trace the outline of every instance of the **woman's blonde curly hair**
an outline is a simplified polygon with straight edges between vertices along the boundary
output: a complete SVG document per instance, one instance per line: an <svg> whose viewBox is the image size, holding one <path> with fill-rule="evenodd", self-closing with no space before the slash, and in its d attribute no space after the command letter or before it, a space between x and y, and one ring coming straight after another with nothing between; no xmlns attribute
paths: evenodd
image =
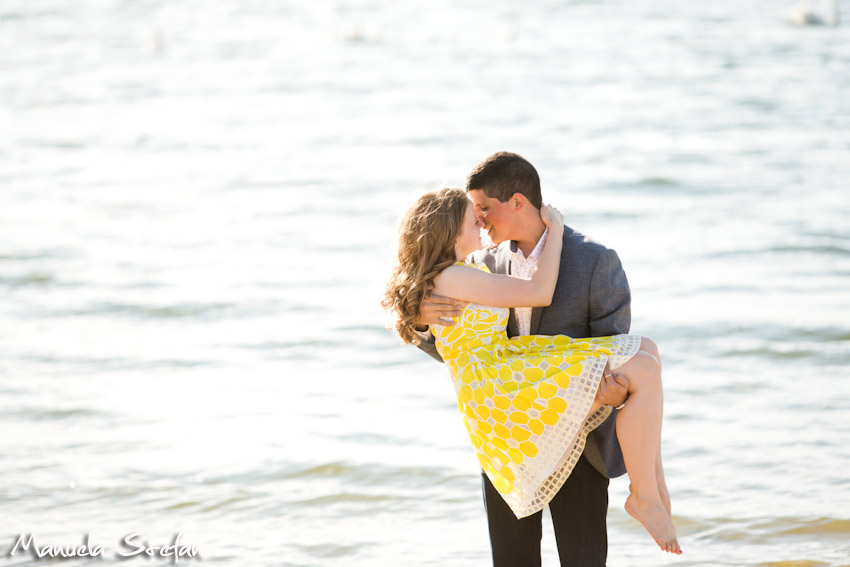
<svg viewBox="0 0 850 567"><path fill-rule="evenodd" d="M420 315L420 310L423 300L432 287L435 276L458 260L455 253L455 243L461 229L469 202L467 195L462 189L446 188L423 194L402 218L399 227L399 238L396 260L388 282L382 305L397 317L393 328L404 342L415 344L419 342L413 328Z"/></svg>

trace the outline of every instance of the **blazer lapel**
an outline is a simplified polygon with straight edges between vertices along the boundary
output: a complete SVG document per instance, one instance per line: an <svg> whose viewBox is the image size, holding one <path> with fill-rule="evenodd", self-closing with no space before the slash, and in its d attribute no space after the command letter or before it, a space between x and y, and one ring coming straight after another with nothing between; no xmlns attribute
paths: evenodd
<svg viewBox="0 0 850 567"><path fill-rule="evenodd" d="M503 245L497 251L496 256L496 273L501 274L510 274L510 261L511 255L509 247Z"/></svg>
<svg viewBox="0 0 850 567"><path fill-rule="evenodd" d="M518 332L518 325L513 307L509 311L509 316L507 328L509 338L517 336Z"/></svg>
<svg viewBox="0 0 850 567"><path fill-rule="evenodd" d="M510 275L510 265L511 253L509 245L502 245L496 255L496 273L501 274ZM514 309L510 309L507 327L507 333L509 337L516 336L518 327Z"/></svg>
<svg viewBox="0 0 850 567"><path fill-rule="evenodd" d="M530 324L530 334L535 335L539 334L539 325L542 313L545 307L536 307L532 308ZM563 241L566 242L567 227L565 226ZM560 264L559 268L563 268L563 251L562 253L561 266ZM566 249L566 244L564 246Z"/></svg>
<svg viewBox="0 0 850 567"><path fill-rule="evenodd" d="M542 307L533 307L531 312L530 329L530 335L537 335L538 333L539 324L542 312L544 308Z"/></svg>

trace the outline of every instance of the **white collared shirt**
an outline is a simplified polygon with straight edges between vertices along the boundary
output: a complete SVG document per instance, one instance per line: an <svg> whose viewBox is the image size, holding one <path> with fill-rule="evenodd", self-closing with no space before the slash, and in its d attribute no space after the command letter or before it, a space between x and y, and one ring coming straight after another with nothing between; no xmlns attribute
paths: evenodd
<svg viewBox="0 0 850 567"><path fill-rule="evenodd" d="M526 279L530 279L536 267L545 245L548 234L548 226L530 255L526 258L514 240L510 244L512 253L510 269L510 275ZM521 336L530 334L531 316L532 308L528 307L514 308L515 317L517 321L518 333Z"/></svg>

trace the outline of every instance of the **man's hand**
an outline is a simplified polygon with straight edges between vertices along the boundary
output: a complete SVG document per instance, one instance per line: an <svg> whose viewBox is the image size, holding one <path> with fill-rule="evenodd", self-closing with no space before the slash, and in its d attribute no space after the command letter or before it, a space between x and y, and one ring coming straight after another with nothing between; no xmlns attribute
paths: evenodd
<svg viewBox="0 0 850 567"><path fill-rule="evenodd" d="M616 407L620 406L625 403L628 396L629 381L626 377L616 374L603 375L603 376L596 394L595 400L605 405Z"/></svg>
<svg viewBox="0 0 850 567"><path fill-rule="evenodd" d="M437 325L451 326L455 324L451 317L459 317L467 303L458 300L438 295L429 294L423 301L420 310L420 316L417 322L417 330L422 330L418 327Z"/></svg>

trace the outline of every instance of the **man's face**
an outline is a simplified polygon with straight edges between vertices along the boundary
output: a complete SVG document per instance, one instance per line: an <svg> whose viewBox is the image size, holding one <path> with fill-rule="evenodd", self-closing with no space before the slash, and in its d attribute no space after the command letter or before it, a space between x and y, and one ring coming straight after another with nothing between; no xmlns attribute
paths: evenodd
<svg viewBox="0 0 850 567"><path fill-rule="evenodd" d="M477 218L481 221L491 240L495 244L508 240L514 239L512 231L516 220L514 214L516 209L510 199L504 203L495 198L487 197L482 189L473 189L468 192L474 205Z"/></svg>

